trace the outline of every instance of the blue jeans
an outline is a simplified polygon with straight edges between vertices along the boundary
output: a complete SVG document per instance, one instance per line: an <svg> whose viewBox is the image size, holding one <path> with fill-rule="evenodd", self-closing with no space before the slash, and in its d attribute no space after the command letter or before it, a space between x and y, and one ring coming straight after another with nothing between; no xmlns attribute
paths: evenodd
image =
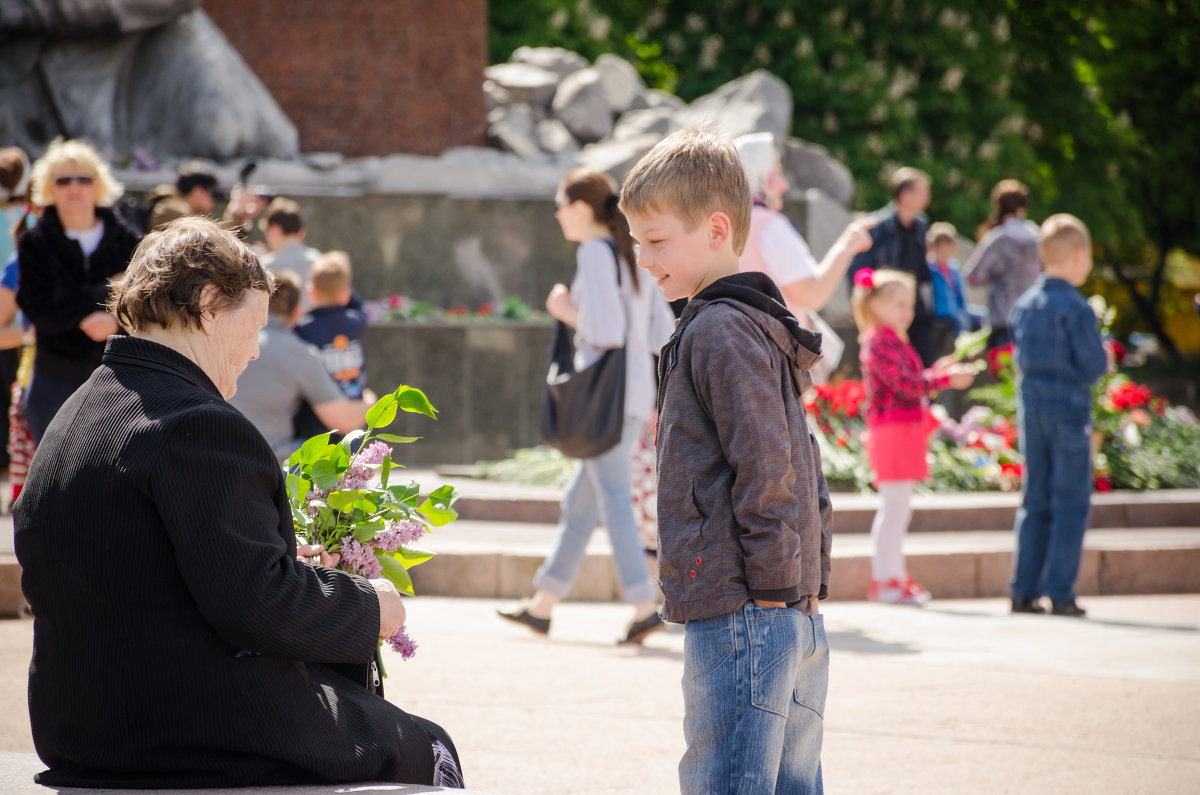
<svg viewBox="0 0 1200 795"><path fill-rule="evenodd" d="M566 597L584 559L588 541L601 520L609 533L615 563L625 602L634 603L655 598L655 589L648 576L644 552L639 539L632 504L629 468L629 456L631 445L645 424L643 420L626 416L620 443L597 457L578 461L573 475L565 490L555 546L534 577L534 585L561 598Z"/></svg>
<svg viewBox="0 0 1200 795"><path fill-rule="evenodd" d="M1089 515L1092 486L1091 461L1091 409L1067 404L1020 405L1018 413L1021 450L1025 458L1025 472L1022 485L1022 502L1015 519L1016 546L1011 590L1013 599L1035 599L1045 594L1054 602L1069 602L1075 599L1075 584L1081 559L1083 539Z"/></svg>
<svg viewBox="0 0 1200 795"><path fill-rule="evenodd" d="M829 665L829 648L821 616L808 617L795 609L760 607L751 602L732 614L686 622L683 683L685 752L679 766L681 793L724 794L786 793L797 795L823 792L820 758Z"/></svg>

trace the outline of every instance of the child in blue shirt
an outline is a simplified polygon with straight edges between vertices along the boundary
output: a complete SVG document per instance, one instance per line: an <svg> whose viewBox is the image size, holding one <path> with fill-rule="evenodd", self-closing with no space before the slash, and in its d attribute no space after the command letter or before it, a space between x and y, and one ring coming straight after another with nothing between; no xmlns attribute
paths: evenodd
<svg viewBox="0 0 1200 795"><path fill-rule="evenodd" d="M935 351L938 358L952 352L957 334L973 328L972 320L966 304L966 299L958 262L954 256L957 243L957 234L953 225L945 222L931 224L927 237L928 266L931 273L934 298L934 329Z"/></svg>
<svg viewBox="0 0 1200 795"><path fill-rule="evenodd" d="M1108 364L1096 317L1077 289L1086 279L1092 267L1090 236L1085 224L1072 215L1060 214L1049 217L1041 226L1039 246L1045 272L1017 301L1009 319L1015 345L1014 360L1018 374L1018 416L1021 450L1025 458L1021 505L1015 520L1016 546L1011 592L1013 613L1044 613L1039 597L1049 596L1052 614L1082 617L1086 612L1076 604L1075 586L1089 512L1092 483L1091 464L1092 384L1105 374Z"/></svg>
<svg viewBox="0 0 1200 795"><path fill-rule="evenodd" d="M347 398L360 399L366 386L367 377L362 343L367 323L366 315L352 304L351 268L348 256L342 251L330 251L319 258L313 265L308 282L309 297L313 308L299 320L294 330L299 337L319 349L321 358L327 370L338 384Z"/></svg>

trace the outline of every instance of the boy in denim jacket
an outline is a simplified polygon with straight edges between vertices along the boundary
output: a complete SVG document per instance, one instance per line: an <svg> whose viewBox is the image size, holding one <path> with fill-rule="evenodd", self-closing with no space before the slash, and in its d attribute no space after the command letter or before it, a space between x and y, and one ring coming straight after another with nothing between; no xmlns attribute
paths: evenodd
<svg viewBox="0 0 1200 795"><path fill-rule="evenodd" d="M810 382L807 370L820 358L820 336L801 327L768 277L760 273L739 273L739 257L748 233L752 198L736 150L730 142L696 130L683 130L663 140L636 165L625 181L620 206L639 245L638 263L658 284L667 301L689 298L675 332L660 356L658 455L659 578L664 597L663 619L685 624L684 727L687 749L678 767L682 793L821 793L820 753L828 675L828 645L817 603L828 591L831 510L817 445L808 428L800 396Z"/></svg>
<svg viewBox="0 0 1200 795"><path fill-rule="evenodd" d="M1021 450L1026 460L1021 505L1015 520L1016 546L1011 592L1013 613L1045 613L1038 598L1048 595L1053 614L1080 617L1086 612L1076 604L1074 586L1078 573L1092 490L1091 462L1092 384L1107 372L1107 358L1094 313L1076 288L1084 283L1093 265L1088 228L1076 217L1060 213L1047 219L1041 227L1039 246L1045 272L1018 300L1009 319L1015 343L1014 361L1018 372L1018 415Z"/></svg>

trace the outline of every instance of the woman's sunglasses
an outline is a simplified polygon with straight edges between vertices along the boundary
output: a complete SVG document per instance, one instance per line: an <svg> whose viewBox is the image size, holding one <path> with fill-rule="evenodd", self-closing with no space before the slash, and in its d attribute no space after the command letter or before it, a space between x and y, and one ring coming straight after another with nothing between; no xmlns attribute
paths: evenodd
<svg viewBox="0 0 1200 795"><path fill-rule="evenodd" d="M55 177L54 182L55 186L64 187L68 186L74 183L83 186L89 186L93 184L95 180L93 176L87 175L63 175Z"/></svg>

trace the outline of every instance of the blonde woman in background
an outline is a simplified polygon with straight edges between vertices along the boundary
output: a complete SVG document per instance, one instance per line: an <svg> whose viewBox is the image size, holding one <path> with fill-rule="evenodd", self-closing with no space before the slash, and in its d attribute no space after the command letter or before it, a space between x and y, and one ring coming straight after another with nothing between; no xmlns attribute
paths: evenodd
<svg viewBox="0 0 1200 795"><path fill-rule="evenodd" d="M140 238L111 208L123 190L106 163L93 148L84 142L56 140L33 166L31 196L33 203L45 208L38 224L21 236L18 246L19 280L17 302L36 331L38 341L31 382L25 397L25 414L34 439L39 441L56 412L99 364L107 337L117 331L117 321L105 310L110 284L124 273Z"/></svg>

